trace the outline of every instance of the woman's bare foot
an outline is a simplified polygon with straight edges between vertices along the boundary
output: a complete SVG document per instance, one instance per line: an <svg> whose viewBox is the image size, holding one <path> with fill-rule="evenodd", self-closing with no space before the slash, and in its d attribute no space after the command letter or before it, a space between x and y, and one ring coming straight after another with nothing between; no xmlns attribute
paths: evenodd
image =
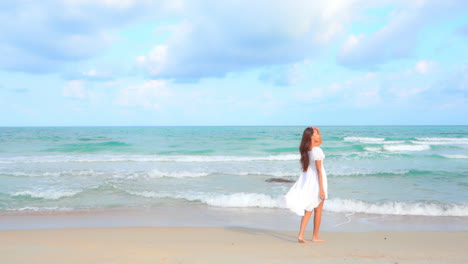
<svg viewBox="0 0 468 264"><path fill-rule="evenodd" d="M307 242L303 239L305 238L302 238L298 237L298 242L301 243L305 243Z"/></svg>
<svg viewBox="0 0 468 264"><path fill-rule="evenodd" d="M326 240L317 237L313 237L312 240L314 242L322 242Z"/></svg>

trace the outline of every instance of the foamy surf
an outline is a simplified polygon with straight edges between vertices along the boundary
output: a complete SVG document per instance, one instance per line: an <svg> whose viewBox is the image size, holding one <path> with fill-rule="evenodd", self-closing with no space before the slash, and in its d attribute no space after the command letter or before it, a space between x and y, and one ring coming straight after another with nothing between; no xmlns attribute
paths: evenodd
<svg viewBox="0 0 468 264"><path fill-rule="evenodd" d="M456 154L451 155L453 154L443 154L440 156L446 157L444 158L455 159L468 159L468 155Z"/></svg>
<svg viewBox="0 0 468 264"><path fill-rule="evenodd" d="M76 195L77 194L82 192L82 190L39 190L35 191L28 190L24 191L16 192L10 195L13 197L25 196L33 198L38 198L52 200L57 200L64 197L71 197Z"/></svg>
<svg viewBox="0 0 468 264"><path fill-rule="evenodd" d="M387 145L383 146L383 149L387 151L394 152L407 152L422 151L426 151L431 149L432 148L428 145L411 145L407 144L409 145Z"/></svg>
<svg viewBox="0 0 468 264"><path fill-rule="evenodd" d="M205 177L209 175L210 175L210 173L204 172L181 171L171 172L166 172L158 170L153 170L147 173L148 177L153 178L161 178L165 177L172 178L192 178Z"/></svg>
<svg viewBox="0 0 468 264"><path fill-rule="evenodd" d="M68 212L73 211L73 208L65 207L35 207L27 206L25 207L18 208L12 209L7 209L8 211L27 212Z"/></svg>
<svg viewBox="0 0 468 264"><path fill-rule="evenodd" d="M13 171L9 171L5 170L0 173L0 174L16 177L47 177L54 178L64 176L87 176L94 175L94 176L103 174L104 172L97 171L91 170L83 170L79 171L75 170L65 170L52 172L44 171L31 172Z"/></svg>
<svg viewBox="0 0 468 264"><path fill-rule="evenodd" d="M127 193L148 198L161 198L182 199L193 202L198 201L204 203L208 205L220 207L252 207L275 208L279 207L278 200L271 197L267 195L259 193L245 193L223 194L190 193L181 193L177 194L165 193L160 193L149 191L136 192L134 191L127 191Z"/></svg>
<svg viewBox="0 0 468 264"><path fill-rule="evenodd" d="M370 214L393 215L408 215L431 216L468 216L468 203L464 202L462 203L447 203L425 202L406 202L390 201L377 203L373 203L360 200L334 198L336 199L331 199L325 202L324 210L335 212L363 213Z"/></svg>
<svg viewBox="0 0 468 264"><path fill-rule="evenodd" d="M384 215L408 215L431 216L468 216L468 203L446 203L424 202L398 202L392 201L377 203L373 203L359 200L334 198L326 201L324 206L324 210L333 212L377 214ZM222 194L198 193L161 193L150 191L134 192L136 191L127 191L129 194L149 198L162 198L181 199L193 202L200 202L211 206L222 207L248 207L271 208L285 208L283 203L282 196L274 197L260 193L244 193Z"/></svg>
<svg viewBox="0 0 468 264"><path fill-rule="evenodd" d="M439 145L468 145L468 138L454 138L434 137L419 137L418 136L417 141L412 141L412 143L416 144L420 144Z"/></svg>
<svg viewBox="0 0 468 264"><path fill-rule="evenodd" d="M371 152L377 152L382 151L382 148L380 147L364 147L365 150Z"/></svg>
<svg viewBox="0 0 468 264"><path fill-rule="evenodd" d="M8 157L0 158L0 163L7 164L42 163L84 163L107 162L173 162L195 163L222 162L239 162L262 161L282 161L299 160L299 154L282 154L280 155L258 156L204 156L176 155L172 156L144 155L130 155L126 156L116 155L108 156L110 155L97 155L75 156L42 156L20 157Z"/></svg>
<svg viewBox="0 0 468 264"><path fill-rule="evenodd" d="M385 140L385 138L367 137L357 137L351 136L353 137L344 137L343 141L344 140L346 142L357 142L369 144L379 144L384 142Z"/></svg>

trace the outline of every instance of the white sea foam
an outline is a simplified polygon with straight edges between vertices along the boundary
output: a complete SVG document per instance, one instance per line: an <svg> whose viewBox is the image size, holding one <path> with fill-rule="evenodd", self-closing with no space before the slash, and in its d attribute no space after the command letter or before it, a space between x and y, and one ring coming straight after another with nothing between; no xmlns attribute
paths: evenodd
<svg viewBox="0 0 468 264"><path fill-rule="evenodd" d="M31 207L27 206L25 207L10 209L6 209L9 211L28 211L35 212L60 211L60 212L65 211L73 211L73 208L65 207Z"/></svg>
<svg viewBox="0 0 468 264"><path fill-rule="evenodd" d="M35 198L39 198L53 200L57 200L64 197L71 197L83 191L81 190L43 190L33 191L27 190L25 191L17 192L10 195L14 197L17 196L29 196Z"/></svg>
<svg viewBox="0 0 468 264"><path fill-rule="evenodd" d="M199 172L183 171L169 172L165 172L157 170L153 170L147 173L148 177L153 178L160 178L164 177L175 178L189 178L204 177L210 175L210 173L204 172Z"/></svg>
<svg viewBox="0 0 468 264"><path fill-rule="evenodd" d="M381 143L386 144L402 144L406 142L407 141L399 140L392 140L394 141L390 140L387 140Z"/></svg>
<svg viewBox="0 0 468 264"><path fill-rule="evenodd" d="M190 201L199 201L208 205L222 207L252 207L275 208L279 207L279 201L267 195L259 193L245 193L223 194L190 193L177 194L163 193L158 193L150 191L146 191L138 192L126 191L130 194L150 198L163 198L182 199Z"/></svg>
<svg viewBox="0 0 468 264"><path fill-rule="evenodd" d="M153 170L148 172L120 173L113 175L112 178L121 179L128 179L130 180L142 178L152 178L156 179L163 178L195 178L211 176L216 177L221 175L230 176L274 177L282 178L297 177L300 175L300 170L292 171L219 171L196 172L190 171L169 171ZM326 172L331 176L342 176L365 175L372 175L385 173L386 174L405 174L409 172L409 170L393 170L389 169L387 170L383 169L379 170L363 170L348 168L331 168Z"/></svg>
<svg viewBox="0 0 468 264"><path fill-rule="evenodd" d="M112 176L113 178L122 179L152 178L156 179L163 178L194 178L210 176L215 175L217 176L221 174L223 175L236 176L262 176L281 177L285 177L298 176L299 172L295 171L293 172L271 171L266 172L254 171L234 171L236 172L220 171L197 172L189 171L169 171L153 170L148 172L124 174L119 174Z"/></svg>
<svg viewBox="0 0 468 264"><path fill-rule="evenodd" d="M468 159L468 155L456 154L443 154L445 155L441 155L441 156L452 159Z"/></svg>
<svg viewBox="0 0 468 264"><path fill-rule="evenodd" d="M57 172L43 172L45 173L37 172L31 172L13 171L2 171L1 175L2 174L3 174L16 177L29 177L52 176L52 177L57 176L61 173Z"/></svg>
<svg viewBox="0 0 468 264"><path fill-rule="evenodd" d="M343 170L334 170L332 169L327 171L327 175L334 176L355 176L366 175L385 174L402 175L406 174L410 172L409 170L378 170L380 171L372 170L359 170L353 169Z"/></svg>
<svg viewBox="0 0 468 264"><path fill-rule="evenodd" d="M0 163L6 164L23 163L62 163L75 162L79 163L92 162L238 162L261 161L280 161L299 160L299 154L283 154L281 155L257 156L196 156L184 155L176 156L140 155L94 155L72 156L41 156L19 157L8 157L0 158Z"/></svg>
<svg viewBox="0 0 468 264"><path fill-rule="evenodd" d="M364 149L367 151L373 152L377 152L382 150L382 148L380 147L365 147Z"/></svg>
<svg viewBox="0 0 468 264"><path fill-rule="evenodd" d="M335 198L327 201L324 206L324 210L335 212L342 212L365 213L373 214L396 215L410 215L433 216L468 216L468 203L458 203L448 204L444 203L410 202L400 202L392 201L394 202L373 203L351 199L343 199Z"/></svg>
<svg viewBox="0 0 468 264"><path fill-rule="evenodd" d="M223 172L223 174L235 175L246 176L265 176L284 177L292 177L301 175L299 170L296 171L268 171L262 172L250 171L230 172Z"/></svg>
<svg viewBox="0 0 468 264"><path fill-rule="evenodd" d="M104 173L92 170L75 171L71 170L64 170L62 171L45 171L47 172L41 171L26 172L16 171L3 171L2 174L4 174L17 177L57 177L67 175L73 176L77 176L96 175Z"/></svg>
<svg viewBox="0 0 468 264"><path fill-rule="evenodd" d="M412 141L412 143L416 144L420 144L439 145L468 145L468 138L453 138L433 137L419 137L421 138L417 138L416 137L417 141Z"/></svg>
<svg viewBox="0 0 468 264"><path fill-rule="evenodd" d="M386 151L397 152L405 152L422 151L426 151L431 149L432 148L428 145L412 145L406 144L408 145L384 145L383 147Z"/></svg>
<svg viewBox="0 0 468 264"><path fill-rule="evenodd" d="M209 175L221 174L225 175L236 176L265 176L282 177L286 177L297 176L301 173L298 171L248 171L215 171L208 174Z"/></svg>
<svg viewBox="0 0 468 264"><path fill-rule="evenodd" d="M384 142L385 138L366 137L344 137L344 141L353 142L357 142L369 144L379 144Z"/></svg>
<svg viewBox="0 0 468 264"><path fill-rule="evenodd" d="M334 212L345 212L374 214L393 215L411 215L434 216L468 216L468 203L456 203L452 204L442 203L420 202L394 202L372 203L359 200L334 198L329 200L325 203L324 210ZM189 201L199 201L208 205L220 207L249 207L272 208L284 208L284 203L282 203L282 196L275 198L265 194L257 193L212 194L202 193L186 193L182 194L160 193L151 191L133 192L128 191L129 194L150 198L162 198L183 199Z"/></svg>
<svg viewBox="0 0 468 264"><path fill-rule="evenodd" d="M405 141L399 140L385 140L385 138L367 137L345 137L344 140L346 142L357 142L367 144L384 144L382 145L391 144L401 144L405 143Z"/></svg>

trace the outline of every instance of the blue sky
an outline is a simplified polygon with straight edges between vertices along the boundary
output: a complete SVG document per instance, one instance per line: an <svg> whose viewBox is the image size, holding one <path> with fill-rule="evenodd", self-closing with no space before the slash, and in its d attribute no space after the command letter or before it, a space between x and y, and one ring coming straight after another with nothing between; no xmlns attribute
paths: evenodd
<svg viewBox="0 0 468 264"><path fill-rule="evenodd" d="M443 0L381 1L359 0L301 1L257 0L253 1L155 0L99 0L19 1L0 2L0 86L0 126L102 126L228 125L468 125L468 1Z"/></svg>

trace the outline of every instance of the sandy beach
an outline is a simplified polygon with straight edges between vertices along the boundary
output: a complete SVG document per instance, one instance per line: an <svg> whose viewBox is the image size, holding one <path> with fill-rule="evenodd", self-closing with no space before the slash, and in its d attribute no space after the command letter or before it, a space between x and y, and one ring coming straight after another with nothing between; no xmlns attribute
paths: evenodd
<svg viewBox="0 0 468 264"><path fill-rule="evenodd" d="M380 231L368 232L323 232L322 236L327 242L310 242L302 245L296 242L296 232L292 231L267 230L237 227L186 228L182 227L169 228L156 227L144 228L101 228L67 229L15 230L0 230L0 263L169 263L338 263L468 263L468 254L466 247L468 240L468 231L417 232Z"/></svg>
<svg viewBox="0 0 468 264"><path fill-rule="evenodd" d="M200 206L165 206L145 209L118 209L114 210L49 213L4 214L0 216L0 263L179 263L365 263L468 263L468 254L465 246L468 242L467 219L463 217L421 217L364 215L354 214L346 217L325 212L320 236L328 241L322 243L314 242L303 244L296 243L297 229L300 219L286 210L253 208L235 209ZM306 234L307 239L311 239L313 225L309 225Z"/></svg>

